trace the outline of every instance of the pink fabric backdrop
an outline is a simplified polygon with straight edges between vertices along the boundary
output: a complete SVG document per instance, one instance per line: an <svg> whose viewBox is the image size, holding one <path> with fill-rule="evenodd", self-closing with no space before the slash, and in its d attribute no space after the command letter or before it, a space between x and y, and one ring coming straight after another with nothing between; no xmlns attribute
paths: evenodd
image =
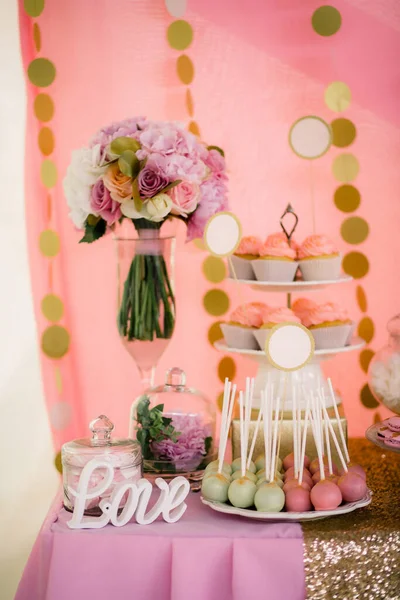
<svg viewBox="0 0 400 600"><path fill-rule="evenodd" d="M342 151L335 147L314 164L317 228L336 240L343 252L363 251L371 266L365 279L329 291L329 297L341 302L358 322L365 315L373 320L376 331L370 347L376 350L386 341L385 322L399 310L397 295L400 289L396 256L399 249L400 133L398 59L400 47L400 16L395 0L334 0L342 16L342 27L336 35L321 38L311 28L311 16L320 3L316 0L269 1L257 0L190 0L181 16L193 27L194 41L186 51L196 70L190 88L194 101L194 114L204 139L225 149L230 173L230 198L232 210L241 218L245 232L264 236L278 229L278 218L289 200L300 215L297 240L311 233L309 166L290 151L287 131L297 118L312 113L329 121L338 116L324 104L324 91L331 81L345 81L352 91L352 103L344 114L357 128L357 139L348 149L360 162L360 173L354 183L363 198L357 213L370 224L370 234L362 244L352 247L340 239L340 226L346 216L335 207L332 196L338 184L331 172L332 159ZM44 10L36 19L27 15L20 0L21 42L25 69L35 57L46 57L54 63L58 74L50 87L42 90L28 82L26 177L26 204L32 278L39 337L49 324L41 310L41 299L52 289L62 300L66 311L60 323L71 333L69 352L58 361L41 355L47 401L57 447L68 438L86 433L88 421L103 412L116 422L118 433L127 434L129 406L140 388L135 365L120 343L115 325L116 303L116 265L112 238L108 237L90 247L77 244L79 237L69 221L61 184L73 148L81 147L102 124L141 113L149 117L190 121L185 101L187 88L176 75L176 59L181 53L167 44L166 30L174 19L165 6L186 5L176 0L94 0L46 1ZM217 369L221 356L208 344L207 330L217 319L204 312L203 295L214 286L227 291L233 308L240 301L237 290L232 283L209 284L201 272L205 255L192 244L185 246L181 230L177 256L176 283L178 310L176 333L157 370L160 381L166 368L177 364L187 371L189 383L216 399L222 388ZM360 390L367 380L356 353L335 358L325 366L343 396L352 435L362 435L376 413L360 404ZM38 92L49 93L55 104L55 115L48 125L55 135L55 149L51 156L58 169L57 186L47 191L39 177L43 158L36 142L40 124L33 113L33 101ZM51 261L40 252L38 242L40 232L49 227L59 233L61 250ZM255 369L253 363L235 358L238 382ZM363 316L356 302L356 284L362 284L369 304ZM33 21L41 30L41 47L39 52L33 41ZM49 193L53 212L47 212Z"/></svg>

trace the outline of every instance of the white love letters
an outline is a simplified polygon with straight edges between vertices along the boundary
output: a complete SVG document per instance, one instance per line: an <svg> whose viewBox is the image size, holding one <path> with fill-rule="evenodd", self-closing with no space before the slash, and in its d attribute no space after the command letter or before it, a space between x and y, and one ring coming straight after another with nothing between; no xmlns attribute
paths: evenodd
<svg viewBox="0 0 400 600"><path fill-rule="evenodd" d="M169 483L160 478L155 479L155 484L160 490L159 498L153 507L146 513L153 488L149 481L142 479L135 483L117 483L114 488L110 497L102 499L99 505L103 514L98 517L84 517L85 505L87 501L103 494L112 484L114 477L114 468L106 461L98 459L91 459L82 470L77 488L68 487L68 493L75 497L73 516L67 524L70 529L93 528L102 528L110 522L115 526L122 526L129 522L135 514L136 523L143 525L151 524L160 514L167 523L173 523L179 520L186 510L187 506L184 501L190 490L190 484L184 477L178 476ZM89 482L94 471L99 468L106 472L102 481L89 491ZM123 508L120 512L120 504L125 495L126 500Z"/></svg>

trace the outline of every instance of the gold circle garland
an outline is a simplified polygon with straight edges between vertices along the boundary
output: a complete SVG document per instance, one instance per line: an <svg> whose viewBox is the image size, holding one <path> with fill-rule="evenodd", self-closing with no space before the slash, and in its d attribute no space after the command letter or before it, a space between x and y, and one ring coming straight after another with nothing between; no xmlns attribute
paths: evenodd
<svg viewBox="0 0 400 600"><path fill-rule="evenodd" d="M54 104L52 99L49 95L44 93L40 93L35 97L34 104L34 112L37 119L42 122L48 122L53 118L54 114Z"/></svg>
<svg viewBox="0 0 400 600"><path fill-rule="evenodd" d="M59 251L60 247L60 240L58 235L55 231L48 229L40 233L39 240L39 246L41 251L44 256L49 257L53 257L57 255Z"/></svg>
<svg viewBox="0 0 400 600"><path fill-rule="evenodd" d="M42 300L41 305L41 309L43 314L49 321L54 322L58 322L63 317L64 311L64 306L62 300L57 296L53 294L47 294Z"/></svg>
<svg viewBox="0 0 400 600"><path fill-rule="evenodd" d="M356 137L356 129L354 123L348 119L344 118L337 118L331 122L332 136L332 144L337 147L342 148L346 147L352 144Z"/></svg>
<svg viewBox="0 0 400 600"><path fill-rule="evenodd" d="M354 251L349 253L345 255L342 262L343 270L349 275L356 279L362 278L368 273L369 269L369 262L367 258L363 253Z"/></svg>
<svg viewBox="0 0 400 600"><path fill-rule="evenodd" d="M60 359L69 351L70 337L68 332L63 326L57 325L50 325L43 331L41 344L43 352L50 358L55 359Z"/></svg>
<svg viewBox="0 0 400 600"><path fill-rule="evenodd" d="M359 207L361 199L360 194L357 188L353 186L348 184L344 184L335 190L334 199L335 204L338 209L345 213L353 212Z"/></svg>
<svg viewBox="0 0 400 600"><path fill-rule="evenodd" d="M361 217L355 216L347 219L342 223L341 228L341 236L347 243L352 244L359 244L365 241L368 236L369 232L369 226L367 222Z"/></svg>
<svg viewBox="0 0 400 600"><path fill-rule="evenodd" d="M191 25L187 21L183 20L177 20L172 22L168 28L167 34L167 38L170 45L173 49L178 50L184 50L188 48L191 44L193 39L193 31Z"/></svg>
<svg viewBox="0 0 400 600"><path fill-rule="evenodd" d="M328 85L325 91L325 103L332 111L337 112L342 112L348 108L351 102L351 93L350 89L346 83L339 81L335 81Z"/></svg>
<svg viewBox="0 0 400 600"><path fill-rule="evenodd" d="M32 60L28 67L28 77L32 84L38 87L47 87L52 84L55 78L56 74L56 70L54 64L49 60L45 58L37 58Z"/></svg>
<svg viewBox="0 0 400 600"><path fill-rule="evenodd" d="M205 308L209 315L217 316L221 316L226 313L229 309L230 302L226 292L220 289L210 289L205 295L203 300Z"/></svg>
<svg viewBox="0 0 400 600"><path fill-rule="evenodd" d="M340 13L335 7L328 5L324 5L315 10L312 16L312 27L316 33L324 37L334 35L340 29L342 20Z"/></svg>
<svg viewBox="0 0 400 600"><path fill-rule="evenodd" d="M226 275L226 266L224 261L220 258L213 256L207 256L203 263L203 272L207 280L213 283L220 283L225 279Z"/></svg>
<svg viewBox="0 0 400 600"><path fill-rule="evenodd" d="M236 365L234 361L231 357L225 356L220 361L218 365L218 376L221 382L224 383L226 377L232 381L236 374Z"/></svg>

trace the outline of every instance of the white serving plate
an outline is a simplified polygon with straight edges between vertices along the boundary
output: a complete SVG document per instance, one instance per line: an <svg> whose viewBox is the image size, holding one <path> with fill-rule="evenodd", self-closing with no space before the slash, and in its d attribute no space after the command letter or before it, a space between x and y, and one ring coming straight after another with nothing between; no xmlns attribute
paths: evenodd
<svg viewBox="0 0 400 600"><path fill-rule="evenodd" d="M365 434L366 438L377 446L387 451L395 452L396 453L400 453L400 448L396 448L391 446L386 445L377 435L377 432L379 428L385 425L385 422L380 422L371 426L367 429Z"/></svg>
<svg viewBox="0 0 400 600"><path fill-rule="evenodd" d="M334 355L341 353L358 350L365 346L366 342L362 338L354 337L349 345L340 348L316 350L314 353L315 356L322 358L325 356ZM218 341L214 343L214 347L218 350L224 352L240 354L245 356L266 357L265 351L259 350L251 350L228 347L223 341Z"/></svg>
<svg viewBox="0 0 400 600"><path fill-rule="evenodd" d="M372 500L372 492L368 489L366 495L360 501L349 503L345 503L336 509L329 511L290 512L270 513L261 512L254 510L238 508L228 504L208 500L201 496L200 498L203 504L215 511L230 515L234 515L254 520L265 522L288 522L292 521L297 522L310 521L324 519L349 513L364 507L370 504Z"/></svg>
<svg viewBox="0 0 400 600"><path fill-rule="evenodd" d="M343 274L339 278L334 280L312 281L308 281L298 280L290 282L266 282L255 280L248 280L236 279L230 276L228 279L235 282L251 286L253 289L261 291L278 292L286 292L286 293L311 291L324 289L325 287L336 284L345 283L353 280L353 277Z"/></svg>

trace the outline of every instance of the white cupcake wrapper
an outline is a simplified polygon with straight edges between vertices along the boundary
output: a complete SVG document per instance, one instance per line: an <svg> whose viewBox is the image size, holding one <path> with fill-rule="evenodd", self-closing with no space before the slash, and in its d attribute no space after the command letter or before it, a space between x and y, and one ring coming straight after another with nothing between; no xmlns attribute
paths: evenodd
<svg viewBox="0 0 400 600"><path fill-rule="evenodd" d="M298 265L297 261L288 261L276 259L256 259L251 262L257 281L280 282L289 282L294 280Z"/></svg>
<svg viewBox="0 0 400 600"><path fill-rule="evenodd" d="M299 261L299 265L304 281L312 281L335 280L340 277L341 269L341 262L342 260L341 255L328 258L314 258L302 260Z"/></svg>
<svg viewBox="0 0 400 600"><path fill-rule="evenodd" d="M232 263L235 273L233 273L231 268L230 261L228 261L229 269L229 273L231 277L244 280L255 280L255 276L254 271L252 265L252 261L249 259L241 258L240 256L232 255L231 258Z"/></svg>
<svg viewBox="0 0 400 600"><path fill-rule="evenodd" d="M254 335L257 341L259 347L263 352L265 349L265 345L267 337L271 331L271 328L261 328L254 331Z"/></svg>
<svg viewBox="0 0 400 600"><path fill-rule="evenodd" d="M258 345L254 334L258 330L249 328L242 327L235 325L225 324L221 324L221 329L228 347L240 349L258 350Z"/></svg>
<svg viewBox="0 0 400 600"><path fill-rule="evenodd" d="M315 342L315 350L321 350L339 348L346 346L354 326L354 324L350 324L336 325L332 326L310 329L310 333L313 335Z"/></svg>

